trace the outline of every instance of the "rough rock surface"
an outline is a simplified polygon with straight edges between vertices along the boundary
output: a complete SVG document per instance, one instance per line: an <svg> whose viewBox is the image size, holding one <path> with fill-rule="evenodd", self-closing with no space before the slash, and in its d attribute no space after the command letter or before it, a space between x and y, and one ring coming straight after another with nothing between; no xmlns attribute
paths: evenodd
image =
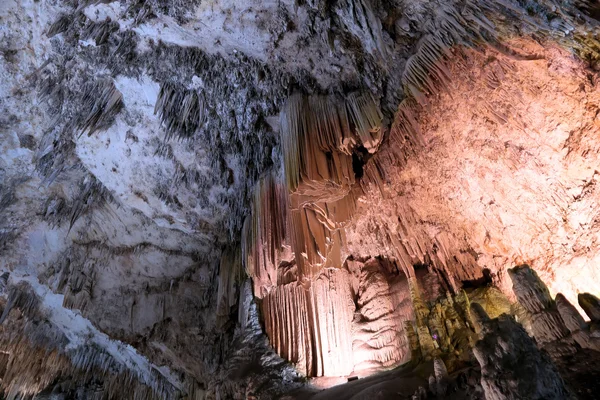
<svg viewBox="0 0 600 400"><path fill-rule="evenodd" d="M470 339L469 296L460 290L495 284L510 297L506 270L525 261L535 267L554 293L562 292L572 305L578 290L598 295L598 157L599 118L597 9L584 2L489 0L448 1L350 0L331 1L135 0L108 1L6 0L0 6L0 265L4 304L0 336L1 390L13 397L36 394L81 398L276 398L305 384L302 375L342 375L391 367L413 356L428 359L442 355L449 370L463 362ZM409 397L426 385L431 372L403 370L413 383L396 387ZM493 314L506 310L506 301L473 296ZM375 397L379 378L355 384L362 396ZM598 320L593 296L579 302L593 320ZM92 372L103 379L89 380Z"/></svg>
<svg viewBox="0 0 600 400"><path fill-rule="evenodd" d="M558 294L554 300L550 295L547 286L540 279L535 271L525 264L509 270L516 297L525 309L530 312L530 316L533 336L537 342L538 346L549 354L561 375L579 399L594 399L600 377L600 371L593 366L600 362L599 342L597 337L590 333L590 327L575 308L562 294Z"/></svg>
<svg viewBox="0 0 600 400"><path fill-rule="evenodd" d="M578 302L581 307L585 312L590 319L595 322L600 321L600 301L597 297L592 294L588 293L582 293L578 295Z"/></svg>
<svg viewBox="0 0 600 400"><path fill-rule="evenodd" d="M314 281L308 290L294 282L279 286L261 300L266 332L277 352L295 364L297 369L308 376L346 376L372 369L395 365L409 358L409 346L404 334L404 322L413 319L407 278L394 269L394 265L384 260L370 259L365 262L347 261L347 269L328 269Z"/></svg>
<svg viewBox="0 0 600 400"><path fill-rule="evenodd" d="M600 351L600 338L591 335L590 328L576 309L560 292L556 297L556 304L562 319L569 330L573 338L580 347Z"/></svg>
<svg viewBox="0 0 600 400"><path fill-rule="evenodd" d="M482 369L482 383L486 400L517 399L567 399L571 397L565 386L561 377L549 358L539 350L523 328L510 317L503 315L491 321L481 306L474 304L472 308L472 313L477 315L481 330L480 339L473 350Z"/></svg>

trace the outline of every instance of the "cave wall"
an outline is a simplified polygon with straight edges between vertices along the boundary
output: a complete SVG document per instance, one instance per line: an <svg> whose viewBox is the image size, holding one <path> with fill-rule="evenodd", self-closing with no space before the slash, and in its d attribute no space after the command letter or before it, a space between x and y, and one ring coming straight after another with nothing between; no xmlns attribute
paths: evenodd
<svg viewBox="0 0 600 400"><path fill-rule="evenodd" d="M510 53L491 46L475 51L462 48L453 49L457 61L447 63L449 78L446 90L410 110L418 124L418 140L407 145L398 139L405 130L405 109L400 111L391 127L388 145L373 149L361 180L301 172L289 183L289 170L313 159L285 163L285 178L269 175L255 201L261 205L250 222L260 228L250 233L248 271L254 278L255 294L263 299L266 330L277 351L309 376L347 375L361 371L361 360L371 360L379 369L409 359L408 338L399 326L408 321L415 323L414 299L398 325L383 318L378 323L395 333L383 347L354 345L355 368L352 372L346 360L330 360L347 368L311 367L310 359L320 359L319 347L329 348L329 343L311 345L311 338L335 337L338 354L348 354L348 338L369 344L345 327L350 319L342 304L349 303L346 288L340 289L340 278L355 258L384 257L405 277L419 276L418 284L429 301L459 289L494 284L514 301L506 270L525 261L535 266L554 294L561 292L575 305L579 291L596 292L597 258L598 195L595 190L598 127L598 74L556 44L520 39L503 43ZM317 123L301 134L316 139L326 130L320 128L331 118L311 111ZM342 317L336 325L318 320L319 308ZM378 295L380 311L386 310L390 292L383 289ZM365 271L359 277L377 288L378 282ZM330 282L330 291L316 297L323 280ZM348 165L348 160L329 158L333 165ZM388 345L395 349L387 355L377 354ZM357 305L354 310L369 319ZM320 213L310 218L316 206ZM393 157L404 152L404 160ZM401 290L408 297L408 285ZM379 334L367 329L374 338Z"/></svg>
<svg viewBox="0 0 600 400"><path fill-rule="evenodd" d="M537 267L553 292L562 290L572 302L576 287L595 292L594 275L596 207L595 176L597 121L596 72L588 67L598 62L596 26L583 4L536 1L526 7L518 1L416 2L386 1L285 1L242 4L234 1L124 1L114 2L9 0L0 4L0 269L8 273L2 298L35 300L7 308L6 325L0 331L12 368L1 389L19 394L29 383L14 377L36 377L35 365L46 350L64 368L52 369L35 390L57 390L72 396L123 394L148 398L182 394L199 398L273 396L303 384L300 375L281 356L316 374L338 374L390 367L408 359L410 341L402 324L415 318L408 300L410 278L416 273L425 302L459 289L464 281L480 281L486 267L507 294L504 270L522 259ZM100 383L85 380L89 360L112 377ZM336 349L351 349L352 358L328 355ZM122 390L130 380L138 380L137 392ZM81 345L90 334L99 350ZM74 319L87 329L76 329L63 322ZM497 178L491 188L480 171ZM530 37L533 31L537 40L509 41L513 37ZM526 137L530 126L539 129L540 136ZM13 337L19 338L18 350L9 348ZM243 266L253 283L245 282ZM517 186L520 197L509 196Z"/></svg>
<svg viewBox="0 0 600 400"><path fill-rule="evenodd" d="M389 226L393 232L406 232L404 226L394 218L412 214L414 219L411 228L423 233L425 240L419 240L419 234L404 233L403 242L432 240L436 245L438 254L448 251L448 244L458 249L461 254L452 265L444 266L457 282L479 278L483 269L490 269L494 283L510 296L506 270L517 263L528 262L539 272L554 294L561 291L574 304L579 291L598 292L598 215L599 197L596 187L598 175L598 109L599 101L598 74L564 50L550 44L541 45L532 41L518 40L509 44L523 54L535 55L534 59L519 59L489 50L479 54L470 51L450 68L454 78L448 91L433 99L420 115L423 144L402 168L384 168L386 184L380 192L373 183L364 203L359 202L357 214L363 216L346 232L360 255L383 247L381 243L363 244L374 226ZM462 268L464 257L468 257L476 268ZM386 223L373 224L374 219L387 214ZM432 245L422 244L413 247L428 248ZM403 206L407 211L392 212Z"/></svg>

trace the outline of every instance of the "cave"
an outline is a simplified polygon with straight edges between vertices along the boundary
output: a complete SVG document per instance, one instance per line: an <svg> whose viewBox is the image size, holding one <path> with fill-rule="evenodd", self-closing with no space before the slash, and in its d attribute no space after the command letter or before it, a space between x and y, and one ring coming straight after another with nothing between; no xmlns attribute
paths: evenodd
<svg viewBox="0 0 600 400"><path fill-rule="evenodd" d="M600 396L600 119L600 43L599 6L592 0L305 0L235 2L227 0L2 0L0 15L0 399L264 400L375 399L533 400L596 399Z"/></svg>

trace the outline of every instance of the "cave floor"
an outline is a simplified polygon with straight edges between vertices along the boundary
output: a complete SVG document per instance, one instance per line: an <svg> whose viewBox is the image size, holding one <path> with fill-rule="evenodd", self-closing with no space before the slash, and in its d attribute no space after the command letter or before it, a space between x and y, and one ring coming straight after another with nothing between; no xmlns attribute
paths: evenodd
<svg viewBox="0 0 600 400"><path fill-rule="evenodd" d="M428 383L428 377L433 371L433 365L431 362L421 363L415 366L414 363L409 362L391 370L382 372L363 378L338 385L324 390L320 390L313 388L301 388L289 394L289 399L305 400L308 399L314 400L329 399L368 399L372 400L377 399L392 398L410 398L420 386L427 387Z"/></svg>

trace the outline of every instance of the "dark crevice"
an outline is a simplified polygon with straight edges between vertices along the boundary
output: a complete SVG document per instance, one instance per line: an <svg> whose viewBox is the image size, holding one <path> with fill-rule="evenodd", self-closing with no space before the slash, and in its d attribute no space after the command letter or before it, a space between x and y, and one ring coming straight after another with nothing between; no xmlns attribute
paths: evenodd
<svg viewBox="0 0 600 400"><path fill-rule="evenodd" d="M370 157L370 155L365 147L362 145L354 149L352 156L352 166L355 177L357 180L362 178L364 174L364 166Z"/></svg>
<svg viewBox="0 0 600 400"><path fill-rule="evenodd" d="M462 285L463 289L474 289L487 286L492 285L493 282L491 272L488 268L482 270L483 273L481 278L470 280L466 280L462 281Z"/></svg>

